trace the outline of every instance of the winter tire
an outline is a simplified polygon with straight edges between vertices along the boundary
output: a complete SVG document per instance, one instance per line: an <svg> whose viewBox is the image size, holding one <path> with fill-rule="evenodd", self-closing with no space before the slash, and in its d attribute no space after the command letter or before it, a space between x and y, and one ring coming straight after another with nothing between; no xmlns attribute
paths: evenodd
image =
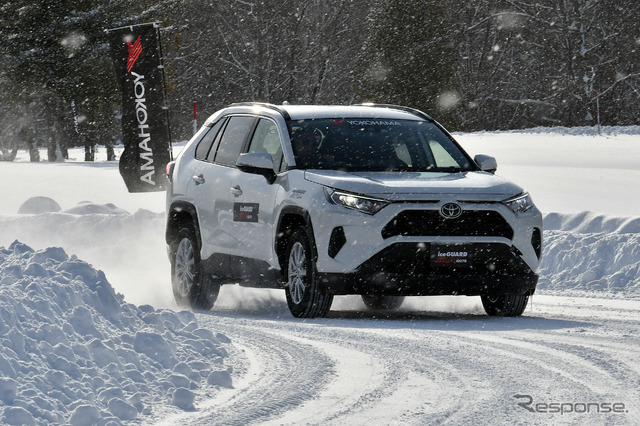
<svg viewBox="0 0 640 426"><path fill-rule="evenodd" d="M528 302L529 296L525 295L504 295L500 296L482 296L481 298L484 309L489 316L493 316L514 317L521 316L526 308Z"/></svg>
<svg viewBox="0 0 640 426"><path fill-rule="evenodd" d="M186 226L179 229L178 238L173 252L172 265L172 285L174 297L178 305L196 310L210 310L213 306L217 298L220 286L214 283L210 276L204 272L201 260L197 241L194 230L191 226Z"/></svg>
<svg viewBox="0 0 640 426"><path fill-rule="evenodd" d="M396 296L366 295L362 295L362 299L367 308L371 310L395 310L399 308L405 300L405 296Z"/></svg>
<svg viewBox="0 0 640 426"><path fill-rule="evenodd" d="M299 227L292 234L287 245L285 272L286 286L285 290L288 306L293 316L299 318L312 318L325 316L329 310L333 299L333 295L329 295L317 280L316 265L312 249L310 231L304 227Z"/></svg>

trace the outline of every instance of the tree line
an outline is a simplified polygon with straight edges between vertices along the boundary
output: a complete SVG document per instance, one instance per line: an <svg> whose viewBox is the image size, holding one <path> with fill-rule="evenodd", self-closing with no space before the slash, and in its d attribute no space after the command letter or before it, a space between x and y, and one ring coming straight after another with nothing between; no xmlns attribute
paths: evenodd
<svg viewBox="0 0 640 426"><path fill-rule="evenodd" d="M13 146L31 147L32 159L37 160L37 146L49 146L48 159L61 159L67 146L85 146L88 160L96 144L111 146L119 140L119 95L104 29L153 21L160 22L173 135L180 141L190 137L192 105L195 101L203 117L232 102L247 101L334 104L370 102L403 104L427 111L452 130L474 131L549 126L595 126L599 109L602 125L637 125L640 118L640 12L640 3L633 0L398 0L228 0L224 1L174 0L128 2L121 0L5 0L0 8L0 56L0 158L11 160Z"/></svg>

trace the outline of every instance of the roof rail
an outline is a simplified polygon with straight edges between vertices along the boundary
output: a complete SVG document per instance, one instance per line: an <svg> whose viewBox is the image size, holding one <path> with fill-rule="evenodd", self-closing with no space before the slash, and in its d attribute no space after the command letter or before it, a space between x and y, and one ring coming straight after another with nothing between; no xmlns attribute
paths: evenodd
<svg viewBox="0 0 640 426"><path fill-rule="evenodd" d="M364 103L355 105L359 106L366 106L384 108L391 108L401 110L426 119L429 121L435 121L431 116L417 109L409 107L391 104Z"/></svg>
<svg viewBox="0 0 640 426"><path fill-rule="evenodd" d="M234 103L228 106L231 107L246 106L257 106L271 109L276 111L282 115L285 120L290 120L291 118L288 112L276 105L268 103L260 102L240 102L238 103Z"/></svg>

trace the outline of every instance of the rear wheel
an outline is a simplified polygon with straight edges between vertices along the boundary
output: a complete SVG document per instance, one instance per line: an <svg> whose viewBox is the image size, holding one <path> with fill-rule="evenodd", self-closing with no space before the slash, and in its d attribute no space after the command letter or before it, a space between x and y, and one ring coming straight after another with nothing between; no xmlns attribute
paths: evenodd
<svg viewBox="0 0 640 426"><path fill-rule="evenodd" d="M293 316L300 318L312 318L325 316L329 310L333 299L333 295L328 294L317 280L316 265L312 249L310 231L305 227L299 227L292 233L287 246L285 267L287 284L285 289L288 306Z"/></svg>
<svg viewBox="0 0 640 426"><path fill-rule="evenodd" d="M362 299L367 308L373 310L394 310L399 308L405 300L405 296L392 296L370 295L361 295Z"/></svg>
<svg viewBox="0 0 640 426"><path fill-rule="evenodd" d="M528 302L529 296L525 295L502 295L500 296L481 296L482 303L486 313L490 316L514 317L521 316L526 308Z"/></svg>
<svg viewBox="0 0 640 426"><path fill-rule="evenodd" d="M204 272L200 256L200 252L194 230L191 226L185 226L179 229L177 242L173 251L172 264L172 286L174 297L178 305L197 310L210 310L213 306L217 298L219 292L220 286L214 283L210 276Z"/></svg>

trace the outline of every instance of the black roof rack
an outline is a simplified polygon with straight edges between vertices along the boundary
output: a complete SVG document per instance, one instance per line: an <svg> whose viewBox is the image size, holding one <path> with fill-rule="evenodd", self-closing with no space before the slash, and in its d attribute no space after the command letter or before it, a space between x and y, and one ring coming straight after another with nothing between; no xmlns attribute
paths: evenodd
<svg viewBox="0 0 640 426"><path fill-rule="evenodd" d="M234 103L228 106L231 107L246 106L258 106L268 108L276 111L282 115L285 120L290 120L291 118L287 111L273 104L261 102L240 102L238 103Z"/></svg>
<svg viewBox="0 0 640 426"><path fill-rule="evenodd" d="M367 106L383 108L391 108L401 110L415 115L428 120L429 121L435 121L431 116L417 109L409 107L391 104L364 103L362 104L355 104L358 106Z"/></svg>

